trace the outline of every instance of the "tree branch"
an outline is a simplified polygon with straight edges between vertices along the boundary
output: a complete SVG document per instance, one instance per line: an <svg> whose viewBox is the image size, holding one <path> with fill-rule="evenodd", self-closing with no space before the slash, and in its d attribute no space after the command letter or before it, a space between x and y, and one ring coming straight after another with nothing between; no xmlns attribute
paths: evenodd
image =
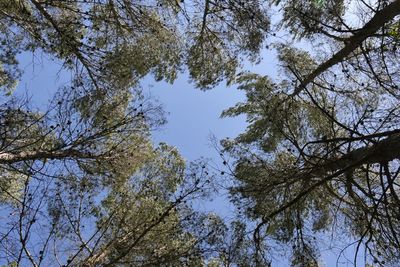
<svg viewBox="0 0 400 267"><path fill-rule="evenodd" d="M345 46L335 54L329 59L320 65L312 72L301 81L301 85L295 88L295 90L292 95L294 96L299 94L302 90L318 76L324 72L331 67L344 60L343 59L347 56L357 48L367 38L373 34L386 23L393 19L396 16L400 14L400 0L396 0L382 9L377 12L374 17L359 30L345 41Z"/></svg>
<svg viewBox="0 0 400 267"><path fill-rule="evenodd" d="M66 149L68 150L50 151L31 151L11 153L9 152L0 152L0 164L10 164L30 160L58 159L75 158L82 158L91 159L99 157L91 153L87 153L83 152L73 149Z"/></svg>

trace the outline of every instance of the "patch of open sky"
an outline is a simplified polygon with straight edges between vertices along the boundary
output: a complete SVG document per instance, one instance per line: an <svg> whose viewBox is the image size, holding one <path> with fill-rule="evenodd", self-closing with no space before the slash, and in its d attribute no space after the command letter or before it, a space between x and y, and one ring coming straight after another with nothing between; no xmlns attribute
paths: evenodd
<svg viewBox="0 0 400 267"><path fill-rule="evenodd" d="M57 90L71 81L69 72L62 68L62 63L40 51L34 52L24 52L18 56L18 60L23 73L19 83L14 93L15 96L25 96L32 100L33 105L42 111L45 111Z"/></svg>

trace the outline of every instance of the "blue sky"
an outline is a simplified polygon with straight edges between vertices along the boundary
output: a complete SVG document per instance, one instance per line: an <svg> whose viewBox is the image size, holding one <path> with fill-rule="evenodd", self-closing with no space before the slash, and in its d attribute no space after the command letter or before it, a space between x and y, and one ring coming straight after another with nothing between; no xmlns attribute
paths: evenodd
<svg viewBox="0 0 400 267"><path fill-rule="evenodd" d="M152 95L158 98L167 113L168 124L158 131L154 132L153 137L156 142L164 141L171 145L178 147L182 155L189 160L194 160L200 157L211 157L213 158L219 154L210 146L210 136L213 135L220 139L226 137L234 137L244 130L246 126L244 117L221 119L219 118L221 111L244 99L244 95L241 91L221 85L212 90L204 91L194 88L193 84L187 82L187 78L183 75L172 85L162 82L149 82L152 86L148 89Z"/></svg>

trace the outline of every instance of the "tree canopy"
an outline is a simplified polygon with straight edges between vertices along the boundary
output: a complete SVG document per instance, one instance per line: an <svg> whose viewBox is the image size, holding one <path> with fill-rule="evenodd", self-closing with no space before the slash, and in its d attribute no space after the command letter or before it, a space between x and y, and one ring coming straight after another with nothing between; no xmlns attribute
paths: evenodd
<svg viewBox="0 0 400 267"><path fill-rule="evenodd" d="M398 27L400 8L400 1L276 1L282 13L282 19L279 23L282 35L287 34L293 38L282 42L275 42L281 73L280 77L272 77L251 73L244 73L237 78L238 87L246 92L247 100L223 112L222 116L235 116L245 113L249 125L246 131L234 140L226 140L222 142L225 152L233 157L234 169L232 173L237 182L232 188L233 197L246 212L248 216L258 222L254 235L257 243L267 242L271 239L290 245L292 249L292 265L297 266L318 266L320 251L326 233L333 235L338 240L345 238L355 241L354 265L361 248L368 262L381 266L396 265L399 260L400 215L399 182L399 124Z"/></svg>
<svg viewBox="0 0 400 267"><path fill-rule="evenodd" d="M266 0L192 0L188 1L164 0L133 1L125 0L0 0L0 192L2 227L0 231L0 265L17 266L268 266L271 262L270 252L275 244L282 243L291 249L292 266L319 266L322 241L330 236L355 240L354 264L362 247L367 262L383 266L400 261L400 211L399 158L400 154L398 53L400 1ZM202 160L188 165L174 147L164 144L154 145L151 141L151 131L166 122L161 107L141 93L140 80L151 75L157 81L173 82L184 71L199 89L211 89L223 81L246 92L246 100L222 112L223 117L247 115L248 129L236 138L221 141L221 154L232 178L231 197L243 214L229 225L215 214L196 211L191 204L210 193L217 178ZM35 108L31 100L13 94L23 73L18 59L29 53L41 53L61 64L61 71L72 78L57 90L46 110ZM273 77L245 69L247 62L260 63L265 44L276 53L279 74Z"/></svg>

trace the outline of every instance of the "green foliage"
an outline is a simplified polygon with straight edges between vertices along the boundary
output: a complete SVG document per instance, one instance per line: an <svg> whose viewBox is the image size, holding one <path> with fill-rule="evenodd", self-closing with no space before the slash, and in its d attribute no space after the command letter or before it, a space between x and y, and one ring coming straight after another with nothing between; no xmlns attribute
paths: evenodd
<svg viewBox="0 0 400 267"><path fill-rule="evenodd" d="M301 38L305 37L308 38L319 32L326 25L334 29L341 27L342 23L341 17L345 14L346 6L346 1L316 0L286 1L270 1L279 5L283 11L283 17L280 23L280 26L291 33L294 38Z"/></svg>
<svg viewBox="0 0 400 267"><path fill-rule="evenodd" d="M9 204L14 205L18 203L23 195L23 185L27 179L27 177L20 173L4 170L1 171L0 178L0 203L5 204Z"/></svg>

